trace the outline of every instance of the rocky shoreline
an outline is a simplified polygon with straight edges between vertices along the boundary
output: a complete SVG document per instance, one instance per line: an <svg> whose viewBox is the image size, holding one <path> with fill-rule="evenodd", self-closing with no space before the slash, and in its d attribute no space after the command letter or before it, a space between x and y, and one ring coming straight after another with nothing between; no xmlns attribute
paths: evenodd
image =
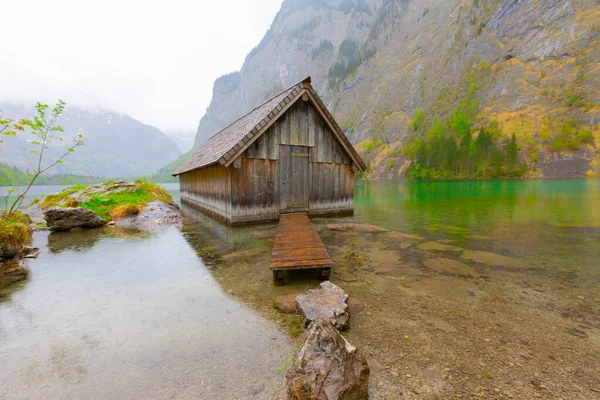
<svg viewBox="0 0 600 400"><path fill-rule="evenodd" d="M119 181L89 186L68 188L59 193L50 194L20 209L21 212L29 217L29 231L49 230L54 232L104 228L109 229L113 226L133 229L150 230L165 226L180 224L183 216L180 208L167 193L156 185L145 182L133 182ZM39 256L39 249L28 246L30 239L23 244L15 244L3 243L0 247L0 289L27 278L29 274L28 260ZM98 209L103 211L103 215L91 209L89 204L103 204ZM138 194L147 200L138 204L132 203ZM119 192L124 194L122 204L117 201ZM118 213L112 212L120 208L124 210Z"/></svg>

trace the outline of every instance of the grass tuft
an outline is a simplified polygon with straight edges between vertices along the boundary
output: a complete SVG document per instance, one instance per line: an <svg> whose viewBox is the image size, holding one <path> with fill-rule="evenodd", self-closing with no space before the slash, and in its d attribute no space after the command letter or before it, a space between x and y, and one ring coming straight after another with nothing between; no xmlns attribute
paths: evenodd
<svg viewBox="0 0 600 400"><path fill-rule="evenodd" d="M109 212L113 220L123 218L132 215L136 215L140 213L142 207L139 205L131 203L127 203L116 207Z"/></svg>
<svg viewBox="0 0 600 400"><path fill-rule="evenodd" d="M301 335L305 330L304 324L300 316L294 315L287 315L282 318L281 322L281 326L286 329L290 336L294 339Z"/></svg>
<svg viewBox="0 0 600 400"><path fill-rule="evenodd" d="M73 198L71 197L67 197L64 201L63 205L65 206L63 207L77 207L79 206L79 202Z"/></svg>
<svg viewBox="0 0 600 400"><path fill-rule="evenodd" d="M13 216L9 219L0 218L0 246L9 245L21 245L27 242L31 236L30 220L29 216L18 211L13 214Z"/></svg>

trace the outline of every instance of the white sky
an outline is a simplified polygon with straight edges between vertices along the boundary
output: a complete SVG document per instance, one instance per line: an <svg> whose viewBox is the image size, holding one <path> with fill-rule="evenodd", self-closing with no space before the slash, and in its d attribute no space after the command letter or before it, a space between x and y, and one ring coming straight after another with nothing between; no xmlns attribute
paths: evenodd
<svg viewBox="0 0 600 400"><path fill-rule="evenodd" d="M15 102L54 101L60 98L73 105L104 108L128 114L144 123L157 126L165 132L194 131L210 102L214 80L225 73L239 70L247 53L261 40L280 7L282 0L172 0L168 1L138 0L0 0L2 17L0 44L0 100Z"/></svg>

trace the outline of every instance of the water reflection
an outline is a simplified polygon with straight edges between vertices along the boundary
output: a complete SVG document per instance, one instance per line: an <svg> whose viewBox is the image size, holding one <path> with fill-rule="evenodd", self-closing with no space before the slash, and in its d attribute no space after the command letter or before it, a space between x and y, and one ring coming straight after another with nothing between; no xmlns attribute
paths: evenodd
<svg viewBox="0 0 600 400"><path fill-rule="evenodd" d="M148 235L115 234L109 228L66 234L34 233L35 244L44 251L33 263L30 281L10 294L0 305L0 359L3 367L0 371L0 399L37 398L191 398L268 398L280 384L281 374L278 370L292 350L285 335L248 308L233 300L222 290L177 228L167 228Z"/></svg>
<svg viewBox="0 0 600 400"><path fill-rule="evenodd" d="M110 226L104 228L85 230L87 231L78 230L74 230L62 232L50 232L48 236L48 242L47 246L49 251L53 253L59 253L65 251L85 251L95 246L97 242L104 239L117 238L123 239L132 242L149 238L156 233L151 231L125 228L121 228L116 226Z"/></svg>

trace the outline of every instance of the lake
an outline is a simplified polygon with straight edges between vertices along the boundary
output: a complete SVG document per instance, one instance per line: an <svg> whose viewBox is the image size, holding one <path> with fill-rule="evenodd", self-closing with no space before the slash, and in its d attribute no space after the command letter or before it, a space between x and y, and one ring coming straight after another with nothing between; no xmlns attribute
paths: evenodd
<svg viewBox="0 0 600 400"><path fill-rule="evenodd" d="M423 182L361 181L355 185L355 217L312 220L336 264L331 279L350 294L351 327L346 337L365 354L372 368L371 391L373 399L471 397L555 398L594 399L600 386L600 180L492 180ZM310 270L287 274L285 287L273 286L268 265L276 230L276 224L229 228L186 207L183 226L148 232L107 228L76 233L35 232L34 244L43 250L39 258L30 262L31 278L0 291L0 398L141 398L272 399L282 386L283 370L294 349L288 333L295 317L280 314L273 306L274 298L314 288L319 282ZM38 186L32 198L59 188ZM178 199L178 184L166 184L167 189Z"/></svg>

